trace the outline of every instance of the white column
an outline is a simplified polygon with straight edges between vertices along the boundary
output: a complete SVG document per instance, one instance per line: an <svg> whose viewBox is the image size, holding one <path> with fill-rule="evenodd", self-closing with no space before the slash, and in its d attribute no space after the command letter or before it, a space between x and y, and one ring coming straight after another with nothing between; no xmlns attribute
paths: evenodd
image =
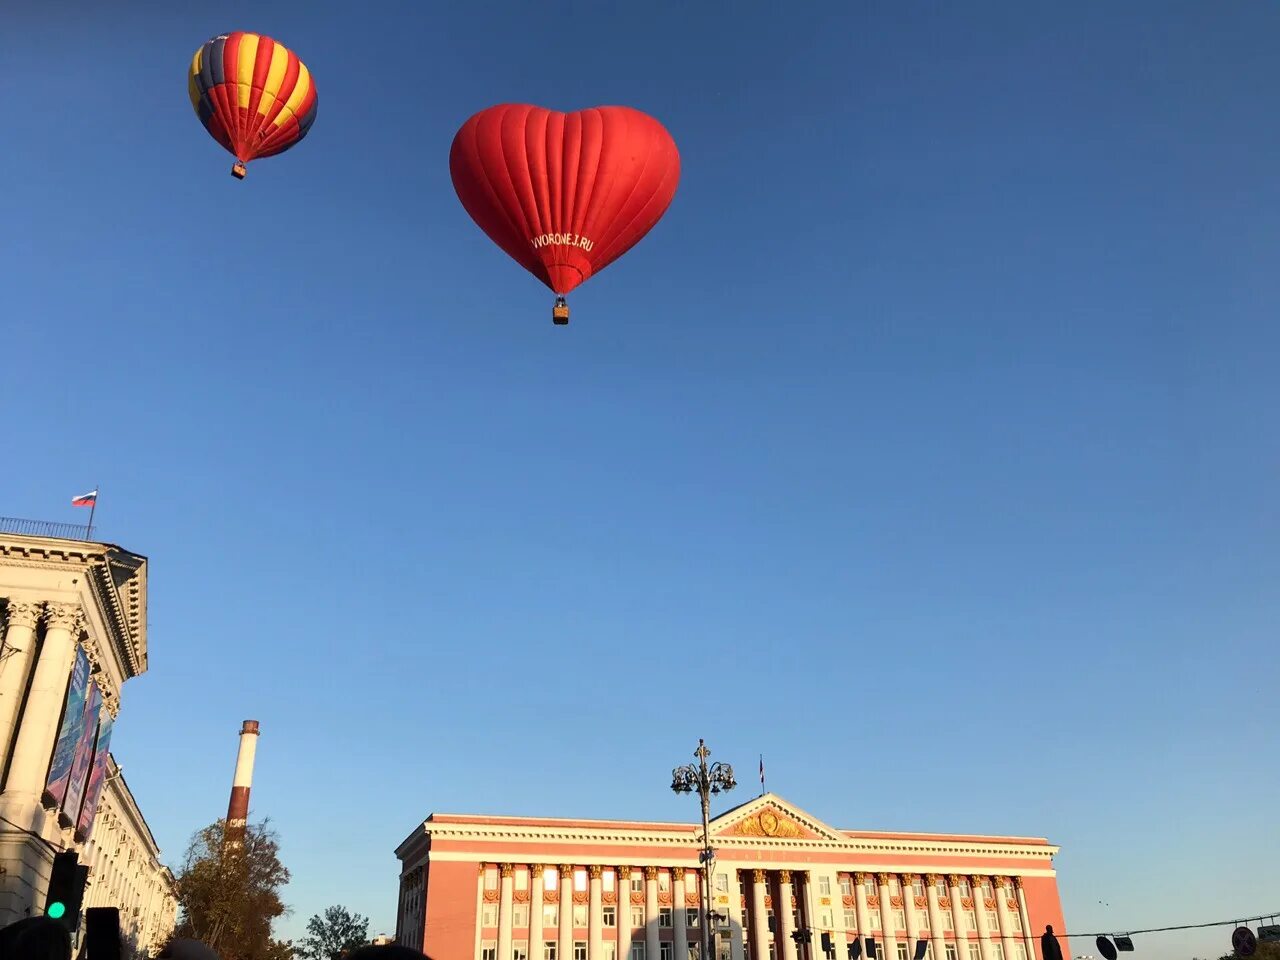
<svg viewBox="0 0 1280 960"><path fill-rule="evenodd" d="M562 864L559 869L559 918L557 960L573 960L573 939L574 885L572 865Z"/></svg>
<svg viewBox="0 0 1280 960"><path fill-rule="evenodd" d="M892 905L892 895L890 885L890 875L886 873L878 873L877 880L879 895L883 942L887 960L897 960L896 947L897 943L896 930L896 922Z"/></svg>
<svg viewBox="0 0 1280 960"><path fill-rule="evenodd" d="M847 947L846 928L844 922L844 914L845 908L842 895L840 891L840 871L834 871L829 877L832 893L830 898L832 902L830 907L832 928L831 934L836 960L847 960ZM822 957L820 935L815 937L817 956Z"/></svg>
<svg viewBox="0 0 1280 960"><path fill-rule="evenodd" d="M938 901L938 883L941 878L935 874L928 874L925 879L926 885L927 907L932 944L933 960L946 960L944 925ZM967 958L957 958L957 960L967 960Z"/></svg>
<svg viewBox="0 0 1280 960"><path fill-rule="evenodd" d="M528 960L543 960L544 938L543 915L544 864L531 864L529 868L530 872L529 885L529 927Z"/></svg>
<svg viewBox="0 0 1280 960"><path fill-rule="evenodd" d="M671 882L673 938L673 960L688 960L688 943L685 898L685 868L676 867L671 870Z"/></svg>
<svg viewBox="0 0 1280 960"><path fill-rule="evenodd" d="M1003 950L1005 960L1017 960L1015 948L1015 937L1008 906L1008 900L1012 892L1012 888L1007 877L1000 876L994 879L994 890L997 906L997 911Z"/></svg>
<svg viewBox="0 0 1280 960"><path fill-rule="evenodd" d="M36 664L12 757L6 793L36 800L36 810L27 825L34 829L42 823L43 813L39 803L58 731L58 720L66 690L84 617L78 604L50 602L46 606L46 634L39 659Z"/></svg>
<svg viewBox="0 0 1280 960"><path fill-rule="evenodd" d="M714 892L711 901L714 909L719 912L722 908L729 921L730 960L746 960L744 935L745 907L738 883L738 870L730 868L724 872L727 877L727 904L718 904Z"/></svg>
<svg viewBox="0 0 1280 960"><path fill-rule="evenodd" d="M779 875L779 895L774 907L776 921L777 939L782 948L779 952L783 960L797 960L797 951L796 944L791 935L795 928L793 919L791 870L780 870Z"/></svg>
<svg viewBox="0 0 1280 960"><path fill-rule="evenodd" d="M645 916L646 960L660 960L659 935L659 920L657 878L658 871L656 867L646 866L644 870L645 882Z"/></svg>
<svg viewBox="0 0 1280 960"><path fill-rule="evenodd" d="M961 902L962 894L960 886L961 877L957 875L949 875L948 879L957 951L957 960L968 960L968 946L970 942L970 932L965 922L964 910Z"/></svg>
<svg viewBox="0 0 1280 960"><path fill-rule="evenodd" d="M920 928L916 913L913 884L916 875L910 874L901 876L902 894L907 935L908 939L908 956L913 957L916 943L919 938Z"/></svg>
<svg viewBox="0 0 1280 960"><path fill-rule="evenodd" d="M512 863L501 863L500 868L500 892L498 926L497 957L501 960L511 960L512 939L513 867Z"/></svg>
<svg viewBox="0 0 1280 960"><path fill-rule="evenodd" d="M42 611L43 603L9 599L7 606L7 624L0 661L0 756L9 749L13 730L17 723L22 694L29 674L35 643L35 628Z"/></svg>
<svg viewBox="0 0 1280 960"><path fill-rule="evenodd" d="M591 864L588 868L589 875L589 960L603 960L603 949L602 886L602 866Z"/></svg>
<svg viewBox="0 0 1280 960"><path fill-rule="evenodd" d="M972 876L970 880L980 944L981 960L993 960L991 948L991 933L986 914L986 907L982 893L981 886L986 877Z"/></svg>
<svg viewBox="0 0 1280 960"><path fill-rule="evenodd" d="M1023 887L1022 877L1014 877L1014 884L1021 922L1028 960L1036 960L1035 940L1031 925Z"/></svg>
<svg viewBox="0 0 1280 960"><path fill-rule="evenodd" d="M630 953L632 936L631 917L631 897L630 882L631 866L619 866L617 870L616 886L617 918L617 960L630 960Z"/></svg>
<svg viewBox="0 0 1280 960"><path fill-rule="evenodd" d="M858 930L858 936L864 940L870 935L869 917L865 885L867 874L856 871L853 875L856 915ZM845 960L845 958L838 958L838 960ZM865 944L863 957L865 956Z"/></svg>
<svg viewBox="0 0 1280 960"><path fill-rule="evenodd" d="M754 869L752 875L752 947L753 955L750 960L768 960L769 954L768 946L770 933L768 929L765 900L767 876L763 869Z"/></svg>

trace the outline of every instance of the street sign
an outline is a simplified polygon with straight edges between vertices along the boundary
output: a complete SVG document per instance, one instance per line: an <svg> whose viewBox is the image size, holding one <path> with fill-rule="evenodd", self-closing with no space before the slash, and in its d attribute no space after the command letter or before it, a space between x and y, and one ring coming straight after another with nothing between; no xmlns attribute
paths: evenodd
<svg viewBox="0 0 1280 960"><path fill-rule="evenodd" d="M1280 942L1280 925L1261 925L1257 930L1257 940L1260 942Z"/></svg>
<svg viewBox="0 0 1280 960"><path fill-rule="evenodd" d="M1252 931L1247 927L1242 926L1236 928L1232 935L1232 944L1235 954L1243 959L1253 956L1257 948L1257 939Z"/></svg>

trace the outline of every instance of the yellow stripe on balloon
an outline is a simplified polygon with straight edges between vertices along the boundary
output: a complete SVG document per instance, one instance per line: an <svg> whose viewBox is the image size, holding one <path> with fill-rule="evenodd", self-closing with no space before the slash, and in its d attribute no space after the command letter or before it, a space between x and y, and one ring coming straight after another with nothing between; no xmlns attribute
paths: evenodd
<svg viewBox="0 0 1280 960"><path fill-rule="evenodd" d="M276 100L280 85L287 69L289 57L287 49L279 43L275 43L273 48L272 57L262 96L258 108L258 113L265 116L269 113Z"/></svg>
<svg viewBox="0 0 1280 960"><path fill-rule="evenodd" d="M241 37L238 49L237 76L238 105L242 108L248 108L252 89L258 44L260 39L259 35L246 33Z"/></svg>
<svg viewBox="0 0 1280 960"><path fill-rule="evenodd" d="M196 73L192 72L188 78L188 89L189 95L193 108L198 110L200 98L200 93L196 81Z"/></svg>
<svg viewBox="0 0 1280 960"><path fill-rule="evenodd" d="M274 125L279 126L295 115L299 107L310 90L311 86L310 74L305 65L299 62L299 72L296 84L287 101L285 107L275 119Z"/></svg>

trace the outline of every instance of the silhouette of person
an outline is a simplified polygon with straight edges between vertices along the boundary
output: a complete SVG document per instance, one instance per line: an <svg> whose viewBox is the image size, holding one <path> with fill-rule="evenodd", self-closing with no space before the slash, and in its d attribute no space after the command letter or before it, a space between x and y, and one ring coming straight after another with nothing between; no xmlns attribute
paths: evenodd
<svg viewBox="0 0 1280 960"><path fill-rule="evenodd" d="M160 960L220 960L215 951L203 942L187 939L181 939L171 942L159 955Z"/></svg>
<svg viewBox="0 0 1280 960"><path fill-rule="evenodd" d="M1042 955L1045 960L1063 960L1063 957L1060 945L1051 925L1046 925L1045 933L1041 936Z"/></svg>
<svg viewBox="0 0 1280 960"><path fill-rule="evenodd" d="M424 954L411 948L397 945L364 946L349 954L346 960L429 960Z"/></svg>
<svg viewBox="0 0 1280 960"><path fill-rule="evenodd" d="M47 917L39 916L20 920L0 931L0 960L71 960L71 942L69 932L62 924Z"/></svg>

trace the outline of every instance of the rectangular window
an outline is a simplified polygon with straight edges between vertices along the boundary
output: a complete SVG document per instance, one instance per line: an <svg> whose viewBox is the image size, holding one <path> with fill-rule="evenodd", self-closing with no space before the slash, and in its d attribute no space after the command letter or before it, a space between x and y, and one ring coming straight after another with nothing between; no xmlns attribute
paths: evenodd
<svg viewBox="0 0 1280 960"><path fill-rule="evenodd" d="M585 928L588 923L588 904L574 904L572 912L572 920L574 928Z"/></svg>
<svg viewBox="0 0 1280 960"><path fill-rule="evenodd" d="M697 942L690 942L687 947L687 956L688 960L699 960L700 952L700 944Z"/></svg>
<svg viewBox="0 0 1280 960"><path fill-rule="evenodd" d="M497 926L497 909L498 905L495 903L483 903L481 911L481 924L482 928L489 928Z"/></svg>
<svg viewBox="0 0 1280 960"><path fill-rule="evenodd" d="M498 871L497 867L491 866L485 868L484 877L484 889L489 890L497 889L498 885Z"/></svg>
<svg viewBox="0 0 1280 960"><path fill-rule="evenodd" d="M984 900L993 898L994 895L991 881L988 879L984 879L980 887L981 895Z"/></svg>
<svg viewBox="0 0 1280 960"><path fill-rule="evenodd" d="M907 960L907 946L903 943L897 943L896 946L897 960Z"/></svg>
<svg viewBox="0 0 1280 960"><path fill-rule="evenodd" d="M876 878L874 874L867 874L865 881L865 888L867 896L874 896L878 895L878 888L876 884Z"/></svg>
<svg viewBox="0 0 1280 960"><path fill-rule="evenodd" d="M1003 950L1003 944L999 942L992 942L992 953L995 960L1005 960Z"/></svg>
<svg viewBox="0 0 1280 960"><path fill-rule="evenodd" d="M671 884L671 876L669 872L663 871L658 874L658 889L660 893L670 892Z"/></svg>
<svg viewBox="0 0 1280 960"><path fill-rule="evenodd" d="M944 931L952 931L954 928L954 920L952 911L950 909L942 911L943 925Z"/></svg>
<svg viewBox="0 0 1280 960"><path fill-rule="evenodd" d="M640 873L633 871L630 878L630 889L632 893L644 893L644 878Z"/></svg>
<svg viewBox="0 0 1280 960"><path fill-rule="evenodd" d="M741 875L739 875L738 885L740 896L745 897L747 894L745 878Z"/></svg>
<svg viewBox="0 0 1280 960"><path fill-rule="evenodd" d="M544 869L543 874L544 890L551 891L557 889L558 877L558 872L553 869Z"/></svg>
<svg viewBox="0 0 1280 960"><path fill-rule="evenodd" d="M894 914L895 930L905 930L906 926L905 913L905 909L895 909Z"/></svg>
<svg viewBox="0 0 1280 960"><path fill-rule="evenodd" d="M616 927L617 914L615 906L602 906L602 922L604 927L609 928Z"/></svg>
<svg viewBox="0 0 1280 960"><path fill-rule="evenodd" d="M575 869L574 874L574 890L581 892L588 890L588 877L586 869Z"/></svg>
<svg viewBox="0 0 1280 960"><path fill-rule="evenodd" d="M616 887L616 877L614 871L607 871L602 874L602 888L604 892L614 892Z"/></svg>
<svg viewBox="0 0 1280 960"><path fill-rule="evenodd" d="M926 897L924 879L918 876L913 880L912 887L913 895L917 897Z"/></svg>
<svg viewBox="0 0 1280 960"><path fill-rule="evenodd" d="M966 930L971 932L977 930L976 919L976 914L974 910L965 910Z"/></svg>
<svg viewBox="0 0 1280 960"><path fill-rule="evenodd" d="M529 879L530 875L528 870L521 869L516 871L514 877L514 889L520 891L528 890L529 885Z"/></svg>
<svg viewBox="0 0 1280 960"><path fill-rule="evenodd" d="M524 942L513 943L512 950L512 960L527 960L527 949Z"/></svg>
<svg viewBox="0 0 1280 960"><path fill-rule="evenodd" d="M732 956L732 944L726 939L722 938L717 942L716 955L717 960L731 960Z"/></svg>
<svg viewBox="0 0 1280 960"><path fill-rule="evenodd" d="M993 932L997 932L999 928L998 916L996 910L987 910L986 912L989 929Z"/></svg>
<svg viewBox="0 0 1280 960"><path fill-rule="evenodd" d="M646 944L642 941L632 941L630 952L630 960L645 960L645 952Z"/></svg>
<svg viewBox="0 0 1280 960"><path fill-rule="evenodd" d="M857 929L857 920L856 909L852 908L845 908L843 912L845 929L852 931Z"/></svg>
<svg viewBox="0 0 1280 960"><path fill-rule="evenodd" d="M699 911L696 909L686 909L685 914L687 928L692 929L699 927Z"/></svg>
<svg viewBox="0 0 1280 960"><path fill-rule="evenodd" d="M1024 944L1020 943L1015 943L1015 952L1016 960L1027 960L1027 952Z"/></svg>
<svg viewBox="0 0 1280 960"><path fill-rule="evenodd" d="M714 888L717 893L723 893L727 894L729 889L729 879L728 875L723 873L715 875L714 882Z"/></svg>
<svg viewBox="0 0 1280 960"><path fill-rule="evenodd" d="M897 896L901 895L901 886L899 878L895 875L890 877L889 883L890 895Z"/></svg>
<svg viewBox="0 0 1280 960"><path fill-rule="evenodd" d="M777 947L775 943L771 941L768 947L768 952L769 960L777 960Z"/></svg>
<svg viewBox="0 0 1280 960"><path fill-rule="evenodd" d="M672 960L673 943L669 942L660 942L660 960Z"/></svg>
<svg viewBox="0 0 1280 960"><path fill-rule="evenodd" d="M962 898L968 898L972 896L972 893L969 879L966 877L962 877L959 882L958 887L960 894Z"/></svg>
<svg viewBox="0 0 1280 960"><path fill-rule="evenodd" d="M1020 933L1023 931L1020 912L1011 912L1010 917L1011 925L1014 931Z"/></svg>
<svg viewBox="0 0 1280 960"><path fill-rule="evenodd" d="M818 893L821 895L831 895L831 884L829 876L819 876L818 881Z"/></svg>
<svg viewBox="0 0 1280 960"><path fill-rule="evenodd" d="M668 928L672 927L672 908L668 907L663 907L659 909L659 927Z"/></svg>
<svg viewBox="0 0 1280 960"><path fill-rule="evenodd" d="M632 905L630 913L632 928L642 928L645 924L644 907Z"/></svg>
<svg viewBox="0 0 1280 960"><path fill-rule="evenodd" d="M879 931L881 927L881 916L880 911L878 909L869 911L868 920L868 926L871 931Z"/></svg>
<svg viewBox="0 0 1280 960"><path fill-rule="evenodd" d="M968 945L968 954L969 960L981 960L980 951L980 946L976 943L970 942Z"/></svg>
<svg viewBox="0 0 1280 960"><path fill-rule="evenodd" d="M957 949L955 944L947 944L944 946L945 960L957 960Z"/></svg>
<svg viewBox="0 0 1280 960"><path fill-rule="evenodd" d="M587 960L587 943L583 941L575 941L573 944L573 960Z"/></svg>
<svg viewBox="0 0 1280 960"><path fill-rule="evenodd" d="M852 882L851 878L847 876L841 876L839 879L839 888L842 896L853 896Z"/></svg>
<svg viewBox="0 0 1280 960"><path fill-rule="evenodd" d="M603 942L604 960L616 960L617 950L617 944L613 942Z"/></svg>
<svg viewBox="0 0 1280 960"><path fill-rule="evenodd" d="M512 909L512 925L517 928L524 928L528 926L529 914L529 905L526 903L515 903Z"/></svg>
<svg viewBox="0 0 1280 960"><path fill-rule="evenodd" d="M481 960L497 960L497 950L495 941L483 941L481 947Z"/></svg>
<svg viewBox="0 0 1280 960"><path fill-rule="evenodd" d="M833 927L832 920L832 912L828 909L825 908L821 911L819 924L821 929L825 930L829 930Z"/></svg>
<svg viewBox="0 0 1280 960"><path fill-rule="evenodd" d="M558 927L558 904L544 904L543 909L543 927Z"/></svg>

